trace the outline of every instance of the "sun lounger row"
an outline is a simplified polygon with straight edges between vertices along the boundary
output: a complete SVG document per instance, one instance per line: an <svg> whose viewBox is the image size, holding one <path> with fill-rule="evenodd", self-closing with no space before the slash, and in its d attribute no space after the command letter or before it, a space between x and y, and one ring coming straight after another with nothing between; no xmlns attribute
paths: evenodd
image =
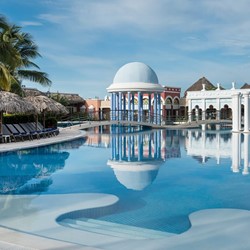
<svg viewBox="0 0 250 250"><path fill-rule="evenodd" d="M2 133L0 136L0 141L3 142L13 142L20 141L37 139L49 137L58 135L59 134L59 130L58 129L50 128L44 128L41 123L37 122L39 123L29 123L9 124L2 124Z"/></svg>

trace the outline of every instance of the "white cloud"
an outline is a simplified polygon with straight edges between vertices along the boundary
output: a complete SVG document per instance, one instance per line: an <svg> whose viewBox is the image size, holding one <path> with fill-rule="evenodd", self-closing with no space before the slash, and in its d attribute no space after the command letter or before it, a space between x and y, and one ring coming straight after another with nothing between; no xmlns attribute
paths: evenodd
<svg viewBox="0 0 250 250"><path fill-rule="evenodd" d="M30 21L23 21L20 23L22 27L33 26L40 26L44 25L40 22Z"/></svg>
<svg viewBox="0 0 250 250"><path fill-rule="evenodd" d="M150 65L156 72L162 82L172 85L188 86L204 75L214 83L231 84L232 80L248 81L248 64L239 60L250 56L250 17L248 13L249 0L236 1L232 0L150 0L83 0L62 0L58 1L46 0L42 2L48 9L38 16L38 21L47 22L47 34L41 34L40 40L44 58L48 59L52 66L64 71L68 68L72 75L61 72L61 76L56 76L54 81L63 85L63 78L65 78L65 84L72 79L79 83L75 89L83 83L88 93L102 90L104 94L107 86L118 68L129 61L141 61ZM235 56L239 62L231 63Z"/></svg>

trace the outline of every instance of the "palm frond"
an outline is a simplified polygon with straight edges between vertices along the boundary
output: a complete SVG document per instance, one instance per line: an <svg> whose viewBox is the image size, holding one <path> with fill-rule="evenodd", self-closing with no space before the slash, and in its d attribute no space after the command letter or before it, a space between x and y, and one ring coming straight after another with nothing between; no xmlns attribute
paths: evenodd
<svg viewBox="0 0 250 250"><path fill-rule="evenodd" d="M36 82L44 86L50 86L52 82L49 80L48 75L47 73L34 70L18 70L18 76L23 79L26 79L31 81Z"/></svg>
<svg viewBox="0 0 250 250"><path fill-rule="evenodd" d="M11 83L17 82L16 81L16 80L6 66L1 63L0 64L0 89L7 91L9 91L11 87Z"/></svg>

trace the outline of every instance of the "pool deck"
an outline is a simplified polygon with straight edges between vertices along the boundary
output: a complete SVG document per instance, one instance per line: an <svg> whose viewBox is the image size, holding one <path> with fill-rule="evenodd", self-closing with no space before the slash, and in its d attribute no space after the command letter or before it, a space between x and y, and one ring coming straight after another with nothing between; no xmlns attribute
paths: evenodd
<svg viewBox="0 0 250 250"><path fill-rule="evenodd" d="M190 249L194 250L207 249L224 249L241 250L250 248L250 239L249 235L250 225L250 211L246 210L232 209L215 209L203 210L192 213L189 217L192 227L182 234L156 239L126 239L116 236L111 236L83 231L61 226L56 222L56 218L61 215L71 211L78 211L94 207L103 207L115 204L118 198L114 196L105 194L78 194L70 196L61 195L56 197L33 195L19 197L9 196L7 201L6 197L0 196L0 249L11 249L15 250L32 249L104 249L117 250L134 249L153 250L160 249L177 250ZM69 128L61 129L59 135L54 137L37 140L21 142L0 144L0 152L15 150L40 146L76 139L87 135L81 129L99 125L99 123L86 123ZM22 213L22 219L16 219L15 215L19 213L17 204L19 198L27 200L27 211Z"/></svg>

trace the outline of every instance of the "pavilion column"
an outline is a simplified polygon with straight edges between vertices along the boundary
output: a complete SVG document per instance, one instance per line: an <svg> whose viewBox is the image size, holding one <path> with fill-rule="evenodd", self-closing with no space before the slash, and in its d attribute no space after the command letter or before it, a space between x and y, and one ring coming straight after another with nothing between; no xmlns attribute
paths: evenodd
<svg viewBox="0 0 250 250"><path fill-rule="evenodd" d="M249 132L249 116L250 118L249 110L250 112L249 106L250 102L249 101L249 92L243 94L244 100L244 132Z"/></svg>
<svg viewBox="0 0 250 250"><path fill-rule="evenodd" d="M129 92L127 93L128 103L128 121L131 121L131 93Z"/></svg>
<svg viewBox="0 0 250 250"><path fill-rule="evenodd" d="M132 121L134 121L134 114L135 106L134 102L135 98L134 97L134 93L132 93L132 112L131 117L132 115Z"/></svg>
<svg viewBox="0 0 250 250"><path fill-rule="evenodd" d="M119 120L119 116L118 118L119 112L119 97L118 93L116 93L116 97L115 100L116 98L115 105L115 110L116 110L115 114L116 112L115 117L116 115L115 120Z"/></svg>
<svg viewBox="0 0 250 250"><path fill-rule="evenodd" d="M122 119L125 120L127 120L126 115L126 93L123 93L123 115Z"/></svg>
<svg viewBox="0 0 250 250"><path fill-rule="evenodd" d="M138 117L137 121L140 122L141 121L142 111L142 103L141 92L138 92Z"/></svg>
<svg viewBox="0 0 250 250"><path fill-rule="evenodd" d="M240 93L234 93L232 96L232 121L233 119L232 124L232 132L239 132L240 130L240 106L239 108L240 100Z"/></svg>
<svg viewBox="0 0 250 250"><path fill-rule="evenodd" d="M149 121L151 124L151 95L149 92L148 97L148 113Z"/></svg>
<svg viewBox="0 0 250 250"><path fill-rule="evenodd" d="M157 95L158 94L154 93L154 123L157 124Z"/></svg>
<svg viewBox="0 0 250 250"><path fill-rule="evenodd" d="M157 120L157 124L161 124L161 97L160 93L156 94L158 95L158 105L157 112L158 110L157 114L158 118Z"/></svg>
<svg viewBox="0 0 250 250"><path fill-rule="evenodd" d="M111 120L115 120L114 117L115 103L115 93L112 93L111 96Z"/></svg>
<svg viewBox="0 0 250 250"><path fill-rule="evenodd" d="M122 92L119 92L118 107L118 112L119 116L118 114L118 120L122 120Z"/></svg>

